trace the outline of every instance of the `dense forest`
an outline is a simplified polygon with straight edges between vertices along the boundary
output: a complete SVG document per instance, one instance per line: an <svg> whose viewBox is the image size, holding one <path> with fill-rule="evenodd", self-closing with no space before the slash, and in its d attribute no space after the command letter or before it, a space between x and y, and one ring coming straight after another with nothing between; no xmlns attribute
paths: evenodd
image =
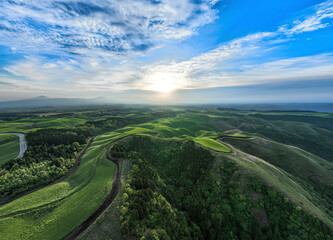
<svg viewBox="0 0 333 240"><path fill-rule="evenodd" d="M163 141L146 137L133 137L128 141L111 149L111 156L124 157L126 153L131 160L131 169L126 186L126 191L123 195L120 220L124 234L132 235L144 239L331 239L333 235L331 229L317 219L304 212L301 207L297 207L277 192L249 176L245 187L241 186L237 175L238 167L229 160L225 159L218 168L213 169L214 158L208 151L198 147L191 141L183 143L172 141Z"/></svg>

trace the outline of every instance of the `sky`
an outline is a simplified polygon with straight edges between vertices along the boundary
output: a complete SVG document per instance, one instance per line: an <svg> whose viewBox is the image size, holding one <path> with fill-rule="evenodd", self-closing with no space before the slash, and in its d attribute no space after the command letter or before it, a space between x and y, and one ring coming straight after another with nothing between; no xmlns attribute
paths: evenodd
<svg viewBox="0 0 333 240"><path fill-rule="evenodd" d="M57 1L53 0L0 0L0 101L30 98L39 96L56 97L76 97L87 98L102 97L116 103L148 103L152 104L207 103L333 102L333 0L295 0L291 1L271 0L108 0L86 0Z"/></svg>

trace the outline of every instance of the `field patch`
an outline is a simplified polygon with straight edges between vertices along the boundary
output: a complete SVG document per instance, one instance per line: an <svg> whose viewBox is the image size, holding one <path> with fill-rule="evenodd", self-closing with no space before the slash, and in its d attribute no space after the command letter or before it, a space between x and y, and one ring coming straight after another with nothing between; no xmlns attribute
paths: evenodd
<svg viewBox="0 0 333 240"><path fill-rule="evenodd" d="M9 134L0 134L0 165L18 156L20 150L19 137L15 135Z"/></svg>
<svg viewBox="0 0 333 240"><path fill-rule="evenodd" d="M44 121L40 121L34 124L34 127L39 128L60 127L65 127L63 128L73 127L80 124L84 124L85 122L85 120L76 118L61 118L59 119L50 120Z"/></svg>
<svg viewBox="0 0 333 240"><path fill-rule="evenodd" d="M215 151L228 153L232 151L226 146L221 143L218 142L212 139L205 137L200 137L198 138L193 138L193 142L194 141L199 144L204 146L205 147L209 148Z"/></svg>

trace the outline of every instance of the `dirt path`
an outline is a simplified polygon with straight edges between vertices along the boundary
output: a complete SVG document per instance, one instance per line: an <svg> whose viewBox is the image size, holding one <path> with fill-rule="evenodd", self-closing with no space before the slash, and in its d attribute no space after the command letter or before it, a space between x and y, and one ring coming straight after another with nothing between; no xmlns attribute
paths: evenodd
<svg viewBox="0 0 333 240"><path fill-rule="evenodd" d="M89 226L95 222L97 218L101 216L104 211L105 211L115 198L117 195L120 188L120 184L121 184L119 163L117 159L112 158L109 154L109 149L113 143L109 143L111 144L108 144L105 150L105 154L106 158L116 164L116 174L113 182L111 191L109 195L102 205L87 219L78 227L63 239L64 240L72 240L79 236L82 232L86 230Z"/></svg>
<svg viewBox="0 0 333 240"><path fill-rule="evenodd" d="M74 173L78 168L80 164L81 160L83 156L87 150L91 145L95 138L96 137L92 137L88 142L84 149L81 152L77 158L73 166L67 174L61 178L47 185L44 185L34 189L28 192L21 194L17 196L12 199L7 200L2 202L0 202L0 206L11 202L17 199L32 193L44 188L55 184L65 180L66 179Z"/></svg>

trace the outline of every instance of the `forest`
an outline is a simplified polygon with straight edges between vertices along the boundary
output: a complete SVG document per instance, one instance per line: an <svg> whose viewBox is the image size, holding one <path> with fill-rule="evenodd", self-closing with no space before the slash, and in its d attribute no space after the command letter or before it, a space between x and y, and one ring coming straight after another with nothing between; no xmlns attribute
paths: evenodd
<svg viewBox="0 0 333 240"><path fill-rule="evenodd" d="M195 146L194 142L179 143L160 141L146 137L134 137L124 144L111 149L111 154L115 157L125 157L124 153L128 152L127 156L131 161L131 168L126 185L126 191L123 195L120 219L122 223L122 231L126 234L130 234L142 239L299 239L328 239L333 236L332 230L317 219L309 215L272 189L249 177L246 187L241 191L238 181L233 178L238 169L234 163L225 159L218 169L213 169L213 157L208 151ZM253 200L255 194L259 198ZM266 212L262 209L270 209Z"/></svg>

